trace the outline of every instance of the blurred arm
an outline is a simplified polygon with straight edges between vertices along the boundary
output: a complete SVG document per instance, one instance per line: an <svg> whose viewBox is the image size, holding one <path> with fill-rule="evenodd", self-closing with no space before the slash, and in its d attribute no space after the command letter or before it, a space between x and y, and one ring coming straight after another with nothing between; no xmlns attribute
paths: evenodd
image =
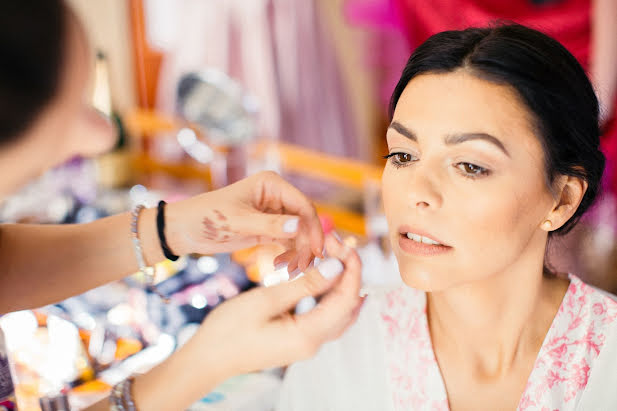
<svg viewBox="0 0 617 411"><path fill-rule="evenodd" d="M590 72L600 103L601 112L600 116L602 124L608 120L613 113L615 100L617 89L617 1L613 0L594 0L592 3L592 35Z"/></svg>
<svg viewBox="0 0 617 411"><path fill-rule="evenodd" d="M131 213L125 213L86 224L64 225L33 225L11 224L0 225L0 260L2 264L0 271L0 313L37 307L56 302L112 281L117 280L138 271L137 261L134 253L130 230ZM164 259L158 243L155 219L156 209L143 210L139 219L139 234L146 262L151 264Z"/></svg>
<svg viewBox="0 0 617 411"><path fill-rule="evenodd" d="M184 410L231 376L226 368L222 357L214 355L216 347L212 344L203 343L198 346L189 346L199 343L193 339L170 357L170 358L148 372L135 378L132 389L133 399L139 411L146 410ZM85 409L89 411L110 411L109 399L108 397Z"/></svg>

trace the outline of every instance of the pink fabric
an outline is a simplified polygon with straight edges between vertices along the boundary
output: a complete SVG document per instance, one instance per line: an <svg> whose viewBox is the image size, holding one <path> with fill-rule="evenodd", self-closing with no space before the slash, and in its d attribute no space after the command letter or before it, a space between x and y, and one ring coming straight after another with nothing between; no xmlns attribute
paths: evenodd
<svg viewBox="0 0 617 411"><path fill-rule="evenodd" d="M345 0L345 15L350 24L354 25L366 30L370 35L365 38L362 47L364 51L364 66L373 73L378 88L379 98L383 113L387 113L390 97L399 79L402 70L410 55L411 50L404 34L405 29L399 12L396 7L395 0Z"/></svg>
<svg viewBox="0 0 617 411"><path fill-rule="evenodd" d="M389 366L391 383L394 405L396 410L415 409L449 410L447 396L438 365L432 347L426 313L426 294L421 291L402 286L396 290L387 294L385 299L386 303L381 315L386 325L386 339L385 343Z"/></svg>
<svg viewBox="0 0 617 411"><path fill-rule="evenodd" d="M577 276L570 275L571 283L541 348L517 410L573 410L586 386L589 374L606 338L604 331L607 325L617 319L617 303L605 294L585 284ZM444 383L432 347L426 313L426 296L424 292L403 287L387 294L381 315L386 327L386 348L394 405L397 410L417 409L448 410L449 406Z"/></svg>

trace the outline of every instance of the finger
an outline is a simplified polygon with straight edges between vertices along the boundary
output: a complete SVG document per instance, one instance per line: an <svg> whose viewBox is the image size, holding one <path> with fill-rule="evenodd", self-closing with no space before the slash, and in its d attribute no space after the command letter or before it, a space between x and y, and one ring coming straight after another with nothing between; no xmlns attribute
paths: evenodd
<svg viewBox="0 0 617 411"><path fill-rule="evenodd" d="M354 311L362 300L359 296L359 291L361 283L361 265L358 255L352 250L347 252L347 248L329 235L325 240L329 255L340 256L343 260L345 269L340 281L325 294L316 308L304 315L297 317L298 326L303 329L309 339L321 343L333 338L344 330L348 325L351 317L353 318Z"/></svg>
<svg viewBox="0 0 617 411"><path fill-rule="evenodd" d="M300 231L294 241L295 241L294 248L296 249L298 258L298 268L301 270L305 270L310 264L314 257L314 253L311 248L310 237L308 232L308 228L305 221L301 221L300 226Z"/></svg>
<svg viewBox="0 0 617 411"><path fill-rule="evenodd" d="M313 260L313 254L310 250L306 249L303 250L300 250L299 254L298 252L298 267L301 271L305 271L310 265Z"/></svg>
<svg viewBox="0 0 617 411"><path fill-rule="evenodd" d="M319 305L326 310L332 310L332 314L338 313L342 314L351 312L356 306L360 300L359 293L361 281L361 277L360 273L361 269L359 260L355 252L347 259L343 274L339 282L330 290L322 296ZM320 269L321 264L316 268ZM329 258L327 261L333 259Z"/></svg>
<svg viewBox="0 0 617 411"><path fill-rule="evenodd" d="M257 239L258 243L263 245L265 244L269 244L278 243L277 239L275 239L269 236L257 236Z"/></svg>
<svg viewBox="0 0 617 411"><path fill-rule="evenodd" d="M356 251L346 246L340 242L333 236L328 236L326 243L326 247L330 256L338 259L342 261L345 267L345 274L342 279L339 287L343 287L344 291L348 292L356 296L358 296L362 280L362 265L359 257Z"/></svg>
<svg viewBox="0 0 617 411"><path fill-rule="evenodd" d="M349 254L351 249L345 245L337 234L333 232L326 237L325 242L325 248L329 256L337 257L343 261L345 261Z"/></svg>
<svg viewBox="0 0 617 411"><path fill-rule="evenodd" d="M306 271L305 275L294 281L281 283L271 287L261 289L262 298L267 300L255 305L255 309L260 311L259 315L271 317L277 316L285 312L294 307L303 297L312 296L316 297L325 293L332 288L337 281L343 267L340 264L338 276L336 272L336 264L332 264L329 270L322 268L323 274L314 268L311 268Z"/></svg>
<svg viewBox="0 0 617 411"><path fill-rule="evenodd" d="M304 273L309 269L315 267L314 259L310 258L308 263L303 266L299 264L297 268L289 273L290 277L289 276L289 280L292 280L296 278L300 275Z"/></svg>
<svg viewBox="0 0 617 411"><path fill-rule="evenodd" d="M265 205L273 209L277 209L282 208L288 214L299 216L304 223L308 233L309 243L314 254L320 256L323 249L324 236L317 213L313 205L305 195L275 173L262 173L260 190L255 191L258 195L256 196L254 206L259 209Z"/></svg>
<svg viewBox="0 0 617 411"><path fill-rule="evenodd" d="M275 267L279 267L280 265L284 264L288 265L291 260L295 257L297 256L297 252L294 248L294 250L290 250L286 251L279 255L274 259L273 263Z"/></svg>
<svg viewBox="0 0 617 411"><path fill-rule="evenodd" d="M336 304L327 303L322 299L317 306L306 314L297 316L295 321L297 325L302 331L306 339L317 344L322 344L333 339L340 337L345 331L357 318L362 300L357 296L348 295L346 298L342 294L336 293ZM345 298L353 302L353 304L344 301ZM332 298L335 294L328 294L328 298Z"/></svg>
<svg viewBox="0 0 617 411"><path fill-rule="evenodd" d="M321 225L317 226L311 225L308 233L309 237L309 243L312 251L314 255L319 257L323 259L324 257L324 234Z"/></svg>
<svg viewBox="0 0 617 411"><path fill-rule="evenodd" d="M296 252L296 255L289 261L288 266L288 271L290 274L295 272L298 268L298 265L299 257Z"/></svg>
<svg viewBox="0 0 617 411"><path fill-rule="evenodd" d="M324 249L324 236L321 224L317 225L311 225L306 223L306 220L302 220L302 230L298 233L298 237L296 239L296 247L299 249L305 249L315 256L319 257L323 259L324 257L323 253Z"/></svg>
<svg viewBox="0 0 617 411"><path fill-rule="evenodd" d="M274 239L276 243L277 243L282 246L285 250L291 250L295 249L296 243L297 242L293 239Z"/></svg>
<svg viewBox="0 0 617 411"><path fill-rule="evenodd" d="M248 236L253 236L268 237L274 239L287 239L297 237L301 221L299 216L287 214L271 214L260 212L255 213L244 213L234 218L231 224L231 230Z"/></svg>

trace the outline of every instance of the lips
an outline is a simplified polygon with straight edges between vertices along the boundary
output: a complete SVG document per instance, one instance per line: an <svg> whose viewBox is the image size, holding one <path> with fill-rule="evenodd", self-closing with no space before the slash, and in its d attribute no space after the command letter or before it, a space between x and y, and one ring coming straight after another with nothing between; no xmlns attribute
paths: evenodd
<svg viewBox="0 0 617 411"><path fill-rule="evenodd" d="M431 244L435 243L436 244L447 246L444 242L435 236L426 231L419 228L407 225L399 226L398 232L402 235L409 236L410 239L416 239L410 237L420 237L427 240L426 243ZM424 242L423 240L419 242Z"/></svg>
<svg viewBox="0 0 617 411"><path fill-rule="evenodd" d="M421 229L408 226L401 226L399 229L399 245L402 250L410 254L428 256L443 254L452 250L452 247L447 245L435 236Z"/></svg>

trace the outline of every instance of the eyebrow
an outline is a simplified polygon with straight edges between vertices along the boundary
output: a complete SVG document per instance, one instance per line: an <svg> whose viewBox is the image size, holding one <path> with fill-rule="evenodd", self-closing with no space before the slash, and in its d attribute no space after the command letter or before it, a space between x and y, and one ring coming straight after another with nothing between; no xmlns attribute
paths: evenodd
<svg viewBox="0 0 617 411"><path fill-rule="evenodd" d="M451 145L460 144L464 142L476 140L484 140L494 145L509 157L511 156L503 144L498 138L486 133L462 133L460 134L454 134L446 136L445 141L445 145ZM397 121L393 121L389 127L413 141L417 142L418 140L415 133Z"/></svg>

